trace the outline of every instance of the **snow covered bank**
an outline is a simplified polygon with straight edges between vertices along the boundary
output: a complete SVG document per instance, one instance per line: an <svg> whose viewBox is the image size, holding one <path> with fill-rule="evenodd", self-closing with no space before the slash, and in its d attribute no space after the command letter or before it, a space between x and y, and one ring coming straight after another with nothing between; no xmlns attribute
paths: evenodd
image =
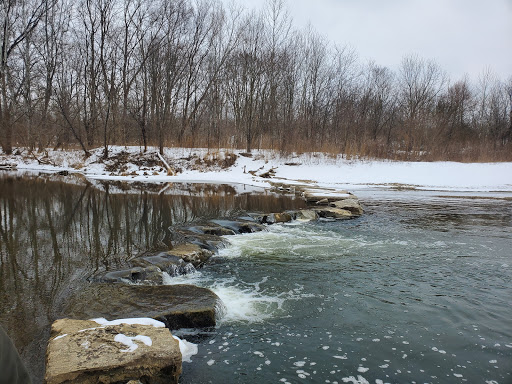
<svg viewBox="0 0 512 384"><path fill-rule="evenodd" d="M55 151L49 150L44 154L30 154L25 150L15 150L16 155L7 156L0 153L0 165L14 166L21 170L33 170L51 172L61 171L78 172L91 179L152 182L184 182L237 183L261 187L268 187L275 183L291 185L298 184L349 190L371 188L404 188L451 191L482 192L512 192L512 163L467 163L445 162L403 162L376 160L348 160L319 153L293 154L282 157L276 152L266 150L254 151L251 157L244 156L242 151L220 150L209 151L201 148L165 148L164 158L176 171L176 176L169 176L166 167L158 158L156 148L151 148L145 153L141 153L140 147L123 147L115 146L110 149L110 156L108 160L102 160L102 149L91 150L92 156L86 159L80 151Z"/></svg>

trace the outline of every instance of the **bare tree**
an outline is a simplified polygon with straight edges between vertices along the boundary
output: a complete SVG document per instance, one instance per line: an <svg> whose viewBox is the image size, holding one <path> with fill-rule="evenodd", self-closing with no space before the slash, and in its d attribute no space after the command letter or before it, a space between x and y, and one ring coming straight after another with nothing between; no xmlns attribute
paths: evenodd
<svg viewBox="0 0 512 384"><path fill-rule="evenodd" d="M512 141L512 75L508 80L505 87L507 95L508 95L508 99L509 105L508 103L509 115L509 127L507 132L505 133L504 138L504 143L508 143Z"/></svg>
<svg viewBox="0 0 512 384"><path fill-rule="evenodd" d="M21 91L20 84L14 84L13 79L14 75L12 65L16 49L23 43L34 30L43 17L47 7L48 1L42 0L36 2L28 0L2 0L0 7L0 24L1 28L0 43L0 139L2 148L6 154L12 153L14 116L13 115L16 111L15 105L18 100Z"/></svg>
<svg viewBox="0 0 512 384"><path fill-rule="evenodd" d="M253 142L259 128L258 113L260 109L264 84L264 69L262 53L262 44L264 25L261 15L253 12L247 16L240 26L241 30L241 39L236 51L233 52L229 65L228 86L229 89L228 94L233 110L236 129L245 136L246 151L250 153L253 148Z"/></svg>
<svg viewBox="0 0 512 384"><path fill-rule="evenodd" d="M424 142L423 138L428 136L429 126L429 116L433 111L437 98L440 94L447 83L448 79L445 73L435 61L423 59L415 55L403 57L399 73L399 86L400 98L405 120L405 139L407 147L407 151L411 151L415 145L418 147ZM417 133L423 131L423 135Z"/></svg>
<svg viewBox="0 0 512 384"><path fill-rule="evenodd" d="M469 80L467 76L448 87L446 93L439 98L437 109L441 119L440 134L444 135L445 144L449 144L457 133L462 135L465 130L470 129L471 119L471 112L474 107L474 97L469 84Z"/></svg>

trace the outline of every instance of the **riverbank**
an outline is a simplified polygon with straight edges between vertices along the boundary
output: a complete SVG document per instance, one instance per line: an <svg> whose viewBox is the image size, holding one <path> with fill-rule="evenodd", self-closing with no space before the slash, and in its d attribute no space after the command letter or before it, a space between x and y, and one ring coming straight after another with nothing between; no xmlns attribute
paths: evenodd
<svg viewBox="0 0 512 384"><path fill-rule="evenodd" d="M165 148L163 157L159 155L156 148L150 148L144 154L139 147L112 146L108 160L102 159L103 149L99 148L91 151L91 156L87 158L79 150L49 150L38 153L31 153L25 149L16 149L11 156L0 153L0 167L28 171L45 172L78 173L89 179L102 180L133 181L158 183L171 182L235 183L265 188L277 185L304 185L347 190L375 188L475 192L512 192L512 162L496 163L416 162L390 161L356 159L348 160L340 155L335 157L321 153L310 153L281 155L274 151L262 150L247 154L242 151L220 150L209 151L203 148Z"/></svg>

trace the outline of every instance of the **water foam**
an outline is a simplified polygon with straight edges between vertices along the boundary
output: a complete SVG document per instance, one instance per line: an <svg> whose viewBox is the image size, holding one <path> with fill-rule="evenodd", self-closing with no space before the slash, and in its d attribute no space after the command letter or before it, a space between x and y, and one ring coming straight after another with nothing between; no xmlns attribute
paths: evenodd
<svg viewBox="0 0 512 384"><path fill-rule="evenodd" d="M192 362L191 358L192 356L197 354L198 352L198 347L196 344L189 342L185 339L181 339L174 335L171 336L180 343L179 344L180 351L182 355L182 361L185 362Z"/></svg>
<svg viewBox="0 0 512 384"><path fill-rule="evenodd" d="M221 301L217 307L217 319L220 323L237 322L261 322L273 317L276 313L282 309L284 298L264 294L260 285L266 282L266 278L253 284L244 284L237 282L233 278L218 280L213 280L208 276L199 272L173 277L164 272L163 276L163 281L165 285L186 284L191 284L210 289L219 297Z"/></svg>
<svg viewBox="0 0 512 384"><path fill-rule="evenodd" d="M225 308L225 315L219 320L223 323L234 322L261 322L273 317L282 310L283 298L265 295L259 289L243 288L237 285L229 285L234 283L228 280L228 281L219 282L210 287L210 288L221 300Z"/></svg>

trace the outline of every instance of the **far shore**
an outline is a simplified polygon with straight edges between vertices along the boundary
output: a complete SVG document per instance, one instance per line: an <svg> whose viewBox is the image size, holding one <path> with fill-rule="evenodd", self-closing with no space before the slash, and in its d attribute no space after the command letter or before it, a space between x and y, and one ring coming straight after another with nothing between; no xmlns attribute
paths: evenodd
<svg viewBox="0 0 512 384"><path fill-rule="evenodd" d="M234 183L266 188L278 185L286 186L301 185L331 189L361 190L367 189L420 190L452 192L502 194L512 193L512 162L490 163L424 162L413 162L382 160L352 159L321 153L309 153L281 155L277 151L257 150L248 155L242 151L224 150L208 150L204 148L165 148L163 156L159 155L157 148L150 148L144 153L140 147L111 146L109 159L102 159L102 148L93 149L88 159L79 150L47 150L35 154L23 148L16 148L10 156L0 153L0 169L9 170L61 173L79 173L89 179L162 183L171 182Z"/></svg>

